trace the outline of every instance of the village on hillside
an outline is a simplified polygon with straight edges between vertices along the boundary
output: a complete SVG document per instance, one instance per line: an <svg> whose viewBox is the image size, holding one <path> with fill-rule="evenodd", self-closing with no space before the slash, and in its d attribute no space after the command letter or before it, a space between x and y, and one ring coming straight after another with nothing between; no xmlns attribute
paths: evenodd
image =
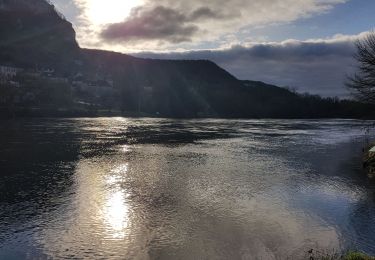
<svg viewBox="0 0 375 260"><path fill-rule="evenodd" d="M93 76L87 76L80 72L75 73L73 76L67 77L62 76L57 73L54 68L44 68L26 69L4 65L0 65L0 87L3 93L0 98L0 107L19 106L27 106L54 105L59 99L62 107L67 106L71 106L72 102L76 105L81 107L96 106L112 98L117 94L114 86L114 82L111 77L97 74Z"/></svg>

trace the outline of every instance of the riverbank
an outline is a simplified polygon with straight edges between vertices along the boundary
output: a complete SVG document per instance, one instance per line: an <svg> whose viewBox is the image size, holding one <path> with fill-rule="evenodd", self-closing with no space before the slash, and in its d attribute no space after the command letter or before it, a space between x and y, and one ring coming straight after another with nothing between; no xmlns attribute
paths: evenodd
<svg viewBox="0 0 375 260"><path fill-rule="evenodd" d="M336 254L323 256L315 257L311 256L310 259L311 260L374 260L375 258L375 257L369 256L363 253L352 251L345 254L346 255L342 255Z"/></svg>
<svg viewBox="0 0 375 260"><path fill-rule="evenodd" d="M375 258L375 257L372 257L362 253L356 252L350 252L344 256L343 259L346 260L374 260ZM332 259L330 258L325 258L328 259Z"/></svg>
<svg viewBox="0 0 375 260"><path fill-rule="evenodd" d="M375 120L375 117L364 117L360 118L354 117L303 117L285 116L263 117L262 118L256 117L225 116L216 114L209 114L199 113L195 115L175 116L170 114L152 113L132 111L123 111L116 109L110 109L91 107L58 107L52 106L30 107L15 106L13 107L0 107L0 119L30 118L80 118L115 117L120 117L141 118L145 117L150 118L165 118L178 119L176 118L184 119L207 118L230 119L299 119L303 120L314 119L345 119L368 120Z"/></svg>
<svg viewBox="0 0 375 260"><path fill-rule="evenodd" d="M12 109L6 108L0 108L0 119L28 118L78 118L87 117L91 118L102 117L156 117L156 115L149 114L140 112L132 112L115 110L101 109L93 109L71 108L66 108L44 107L35 107L31 108L27 107L17 107Z"/></svg>
<svg viewBox="0 0 375 260"><path fill-rule="evenodd" d="M375 177L375 152L370 149L373 149L374 151L375 145L373 142L371 145L367 146L364 150L363 166L367 173L371 178Z"/></svg>

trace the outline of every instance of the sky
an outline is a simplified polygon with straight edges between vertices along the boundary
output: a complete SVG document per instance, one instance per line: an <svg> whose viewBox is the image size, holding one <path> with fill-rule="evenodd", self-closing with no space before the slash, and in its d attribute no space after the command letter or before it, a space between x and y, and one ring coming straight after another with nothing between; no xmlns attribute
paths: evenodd
<svg viewBox="0 0 375 260"><path fill-rule="evenodd" d="M62 14L73 23L81 47L111 50L147 58L176 59L210 59L240 79L257 80L295 89L299 92L307 92L324 96L334 96L345 97L349 94L344 84L346 76L355 72L356 64L353 55L355 51L354 42L362 38L375 27L375 20L373 14L375 7L375 0L187 0L51 0Z"/></svg>

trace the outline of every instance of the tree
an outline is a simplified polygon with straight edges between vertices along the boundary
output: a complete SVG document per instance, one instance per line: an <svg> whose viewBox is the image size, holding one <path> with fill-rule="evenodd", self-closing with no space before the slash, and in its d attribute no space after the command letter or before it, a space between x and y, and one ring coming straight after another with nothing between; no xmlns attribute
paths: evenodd
<svg viewBox="0 0 375 260"><path fill-rule="evenodd" d="M357 53L355 55L355 59L359 62L358 68L358 72L348 78L347 86L352 90L353 95L359 100L363 102L368 103L375 104L375 32L373 31L368 34L365 38L356 42Z"/></svg>

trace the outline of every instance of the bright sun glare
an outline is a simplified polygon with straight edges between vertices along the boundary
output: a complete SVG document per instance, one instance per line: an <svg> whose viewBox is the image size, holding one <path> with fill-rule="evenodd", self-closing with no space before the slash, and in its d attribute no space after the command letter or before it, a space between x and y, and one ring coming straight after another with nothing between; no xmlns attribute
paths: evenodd
<svg viewBox="0 0 375 260"><path fill-rule="evenodd" d="M111 23L119 22L125 19L129 14L132 8L136 7L136 6L140 5L142 0L87 0L87 14L86 12L88 18L92 23L97 25Z"/></svg>
<svg viewBox="0 0 375 260"><path fill-rule="evenodd" d="M121 239L125 237L126 231L128 224L128 220L129 210L125 195L122 189L117 186L121 184L122 177L127 174L128 170L128 164L126 163L119 166L113 170L106 180L107 184L114 186L112 190L107 190L110 192L107 199L104 212L104 219L107 225L108 230L107 230L114 239Z"/></svg>

